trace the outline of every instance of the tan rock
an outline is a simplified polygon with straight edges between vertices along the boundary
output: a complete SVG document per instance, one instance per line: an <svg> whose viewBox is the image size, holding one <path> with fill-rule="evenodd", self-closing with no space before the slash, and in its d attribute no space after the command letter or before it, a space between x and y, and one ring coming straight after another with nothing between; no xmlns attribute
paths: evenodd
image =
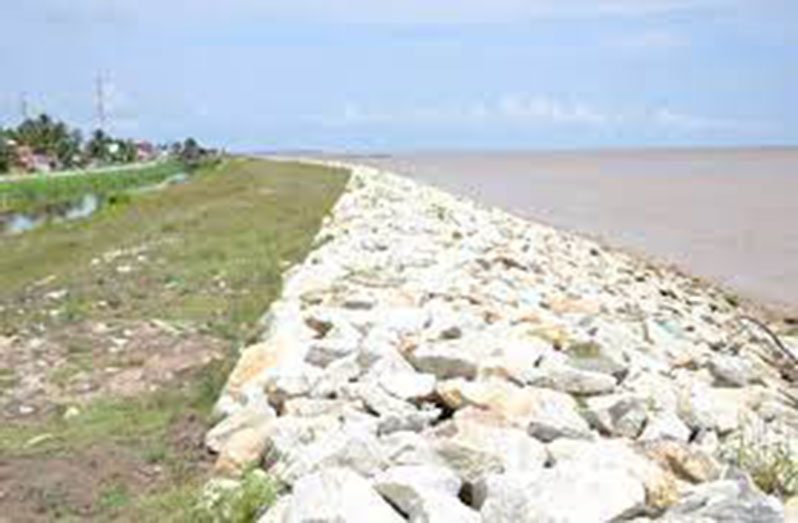
<svg viewBox="0 0 798 523"><path fill-rule="evenodd" d="M218 459L215 465L215 471L220 474L230 476L235 476L241 474L250 466L258 463L262 457L267 447L267 439L262 432L254 428L246 428L237 432L230 437L222 448Z"/></svg>
<svg viewBox="0 0 798 523"><path fill-rule="evenodd" d="M678 477L693 483L701 483L718 479L720 472L720 465L712 458L698 449L691 447L685 443L673 440L662 440L645 444L645 454L658 463L663 467L671 471Z"/></svg>

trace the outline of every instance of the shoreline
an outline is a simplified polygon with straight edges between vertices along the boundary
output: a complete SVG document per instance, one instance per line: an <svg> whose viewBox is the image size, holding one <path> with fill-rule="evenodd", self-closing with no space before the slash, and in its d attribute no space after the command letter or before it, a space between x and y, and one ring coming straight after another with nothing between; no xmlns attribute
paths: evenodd
<svg viewBox="0 0 798 523"><path fill-rule="evenodd" d="M478 200L470 196L454 193L438 184L420 181L406 173L380 167L365 162L302 156L256 155L274 161L303 163L351 170L364 168L375 169L382 173L407 179L415 183L427 186L451 195L456 198L469 201L482 208L499 210L517 219L539 225L598 244L605 250L614 251L638 260L652 267L668 271L729 296L753 312L765 318L770 322L798 319L798 304L788 303L753 295L715 277L696 274L689 265L647 251L641 247L623 245L602 234L589 232L575 228L553 223L545 218L534 215L534 211L529 215ZM798 151L798 147L785 149ZM751 151L758 150L751 147Z"/></svg>
<svg viewBox="0 0 798 523"><path fill-rule="evenodd" d="M364 158L360 163L400 173L410 178L508 210L521 217L580 234L695 276L784 315L798 316L798 266L789 262L798 259L798 234L786 218L795 214L795 205L788 196L798 191L798 149L767 150L751 149L730 149L713 151L577 151L573 152L443 153L409 154L380 158Z"/></svg>
<svg viewBox="0 0 798 523"><path fill-rule="evenodd" d="M746 304L733 304L720 289L591 240L374 167L313 160L306 162L351 170L348 186L323 223L308 258L285 273L282 292L263 319L260 340L244 348L215 406L220 422L206 434L206 446L218 456L214 470L221 477L239 477L256 466L278 485L277 500L264 514L262 522L326 517L355 522L364 509L388 522L429 518L444 521L556 520L603 521L633 515L701 520L718 510L739 516L753 509L760 521L782 521L785 509L771 484L754 483L755 466L742 454L732 452L740 440L758 451L785 449L784 459L795 460L791 446L798 436L798 413L789 402L791 370L762 332L745 328ZM435 477L453 485L444 492L430 492L421 479ZM739 481L725 474L729 466L742 469ZM302 161L298 158L270 158L274 161Z"/></svg>

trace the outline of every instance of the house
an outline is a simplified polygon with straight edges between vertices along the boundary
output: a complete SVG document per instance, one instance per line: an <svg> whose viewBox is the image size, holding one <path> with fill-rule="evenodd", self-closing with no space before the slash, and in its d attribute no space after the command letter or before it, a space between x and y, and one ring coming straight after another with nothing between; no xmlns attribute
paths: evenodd
<svg viewBox="0 0 798 523"><path fill-rule="evenodd" d="M53 157L47 154L35 153L31 147L24 145L19 145L12 140L10 144L14 153L14 165L15 169L25 172L50 172L58 168L58 161Z"/></svg>
<svg viewBox="0 0 798 523"><path fill-rule="evenodd" d="M136 151L136 157L137 161L145 162L146 161L151 161L157 158L158 152L156 148L152 143L145 141L141 141L135 143Z"/></svg>

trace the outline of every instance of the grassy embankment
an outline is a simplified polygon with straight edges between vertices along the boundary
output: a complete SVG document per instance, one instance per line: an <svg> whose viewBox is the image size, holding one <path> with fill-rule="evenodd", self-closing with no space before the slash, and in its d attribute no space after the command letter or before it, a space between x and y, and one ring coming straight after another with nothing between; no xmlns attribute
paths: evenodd
<svg viewBox="0 0 798 523"><path fill-rule="evenodd" d="M120 168L113 168L106 171L88 171L84 174L77 172L73 175L48 177L31 175L29 179L5 183L0 180L0 213L9 212L33 212L70 203L87 193L92 193L102 197L107 197L140 187L154 185L186 170L179 161L167 161L142 167Z"/></svg>
<svg viewBox="0 0 798 523"><path fill-rule="evenodd" d="M181 521L200 518L190 511L209 468L198 443L209 422L210 410L239 347L257 332L257 320L279 293L283 269L306 256L322 219L344 188L346 173L323 168L234 158L212 168L200 169L190 183L140 195L103 209L88 220L47 226L19 236L0 238L0 335L24 336L77 325L156 319L190 327L225 342L228 356L179 380L179 384L132 398L104 397L82 406L76 416L52 415L34 421L0 424L0 490L34 489L22 496L0 498L0 509L36 509L30 519L89 518L104 520ZM146 252L146 257L132 260L134 270L120 274L118 261L96 264L110 253ZM69 291L55 314L42 296L60 288ZM55 471L68 465L65 478L31 486L27 477L55 476ZM175 436L187 422L195 441L190 445ZM72 190L65 186L44 191L56 199ZM101 183L132 184L120 175ZM142 481L139 470L154 470L153 476ZM164 167L150 176L162 176Z"/></svg>

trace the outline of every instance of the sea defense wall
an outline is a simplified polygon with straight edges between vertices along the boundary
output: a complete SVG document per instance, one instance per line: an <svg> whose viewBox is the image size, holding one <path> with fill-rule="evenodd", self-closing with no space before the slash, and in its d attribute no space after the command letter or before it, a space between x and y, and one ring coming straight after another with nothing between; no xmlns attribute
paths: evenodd
<svg viewBox="0 0 798 523"><path fill-rule="evenodd" d="M235 475L255 464L281 484L281 495L261 521L555 521L592 522L612 519L783 521L783 501L759 490L756 471L782 459L795 459L798 424L795 389L783 375L790 369L767 334L740 319L749 313L714 287L576 235L524 220L389 173L355 166L347 189L324 224L306 261L287 272L283 292L266 317L262 341L243 350L216 408L222 421L207 434L207 446L218 455L218 474ZM763 485L778 494L790 486Z"/></svg>

